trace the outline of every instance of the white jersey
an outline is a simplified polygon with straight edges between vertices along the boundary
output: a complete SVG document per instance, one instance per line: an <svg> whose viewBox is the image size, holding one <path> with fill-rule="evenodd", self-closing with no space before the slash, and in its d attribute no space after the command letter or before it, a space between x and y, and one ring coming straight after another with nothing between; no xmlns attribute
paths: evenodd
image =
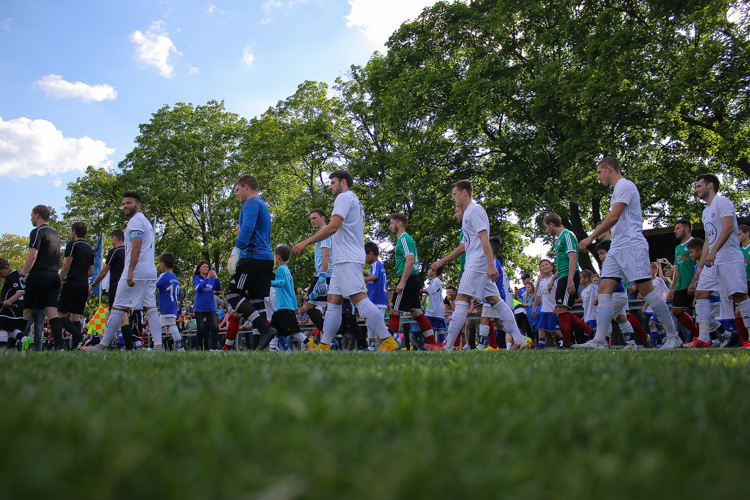
<svg viewBox="0 0 750 500"><path fill-rule="evenodd" d="M134 216L130 218L125 231L125 255L123 273L121 279L126 279L129 271L130 261L132 250L132 241L137 240L141 240L141 248L139 257L134 272L133 280L157 280L157 272L155 264L155 244L154 231L149 220L145 216L142 212L137 212Z"/></svg>
<svg viewBox="0 0 750 500"><path fill-rule="evenodd" d="M723 228L722 218L730 216L733 220L733 230L729 238L716 254L715 264L722 264L736 262L744 262L744 256L742 252L738 237L738 224L734 204L727 198L720 195L716 195L710 204L703 210L702 217L705 233L709 246L709 251L712 251Z"/></svg>
<svg viewBox="0 0 750 500"><path fill-rule="evenodd" d="M612 227L611 231L612 237L610 250L630 248L640 246L644 246L648 247L648 243L642 233L642 213L639 193L634 183L622 177L615 185L611 201L610 210L613 209L616 203L624 203L626 206L616 224Z"/></svg>
<svg viewBox="0 0 750 500"><path fill-rule="evenodd" d="M669 293L669 289L663 279L658 277L652 280L653 287L665 301L668 293ZM646 310L647 313L653 313L653 311L650 304L649 304Z"/></svg>
<svg viewBox="0 0 750 500"><path fill-rule="evenodd" d="M553 281L554 275L540 278L537 288L537 293L541 298L541 312L552 312L556 306L555 296L556 290L556 281L550 290L548 292L549 283Z"/></svg>
<svg viewBox="0 0 750 500"><path fill-rule="evenodd" d="M489 220L485 210L475 202L471 202L464 212L462 221L463 243L466 251L465 266L465 271L486 273L488 269L487 265L487 261L481 241L477 235L484 230L489 238Z"/></svg>
<svg viewBox="0 0 750 500"><path fill-rule="evenodd" d="M269 296L265 297L264 300L265 310L267 321L270 321L273 316L275 309L275 297L276 291L274 287L270 288Z"/></svg>
<svg viewBox="0 0 750 500"><path fill-rule="evenodd" d="M362 205L356 195L351 191L346 191L336 196L334 206L331 217L338 215L343 221L340 227L333 237L331 253L331 260L335 263L365 263L364 238L364 211Z"/></svg>
<svg viewBox="0 0 750 500"><path fill-rule="evenodd" d="M444 318L445 314L444 309L442 281L437 277L431 279L427 286L426 290L428 294L428 299L429 301L428 308L425 314L429 317Z"/></svg>
<svg viewBox="0 0 750 500"><path fill-rule="evenodd" d="M598 293L598 289L597 285L591 284L582 289L580 295L582 300L582 304L584 312L583 318L584 322L592 321L597 319L597 308L594 303Z"/></svg>

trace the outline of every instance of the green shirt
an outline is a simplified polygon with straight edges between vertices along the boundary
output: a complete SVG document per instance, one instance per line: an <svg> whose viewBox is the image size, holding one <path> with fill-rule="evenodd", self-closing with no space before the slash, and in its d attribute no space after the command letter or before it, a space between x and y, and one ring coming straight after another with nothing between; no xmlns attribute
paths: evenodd
<svg viewBox="0 0 750 500"><path fill-rule="evenodd" d="M575 252L576 258L576 269L573 271L578 271L578 243L577 239L571 231L564 229L559 235L555 244L556 256L556 267L558 279L569 275L569 253Z"/></svg>
<svg viewBox="0 0 750 500"><path fill-rule="evenodd" d="M746 277L747 281L750 281L750 243L747 247L743 247L741 246L744 257L745 263L746 273Z"/></svg>
<svg viewBox="0 0 750 500"><path fill-rule="evenodd" d="M414 259L413 265L410 275L419 275L419 265L417 249L413 240L409 234L404 233L397 239L396 246L396 268L399 279L403 274L407 256L413 255Z"/></svg>
<svg viewBox="0 0 750 500"><path fill-rule="evenodd" d="M695 262L690 258L687 246L688 242L693 238L689 238L685 243L678 244L675 250L675 263L678 273L678 278L675 286L675 290L684 290L688 289L692 281L694 274Z"/></svg>

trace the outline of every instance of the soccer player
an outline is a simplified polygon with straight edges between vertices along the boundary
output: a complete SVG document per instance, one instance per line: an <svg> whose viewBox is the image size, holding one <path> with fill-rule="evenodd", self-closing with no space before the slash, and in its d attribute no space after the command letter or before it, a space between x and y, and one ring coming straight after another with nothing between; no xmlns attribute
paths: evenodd
<svg viewBox="0 0 750 500"><path fill-rule="evenodd" d="M581 286L582 288L579 299L582 305L584 311L583 320L592 330L592 331L597 329L596 316L596 307L593 305L597 295L598 286L592 283L593 273L588 270L581 271Z"/></svg>
<svg viewBox="0 0 750 500"><path fill-rule="evenodd" d="M322 332L324 320L323 315L319 308L325 310L327 306L327 292L333 268L331 258L332 236L316 243L314 247L315 251L314 256L316 275L308 290L303 310L308 316L317 329ZM310 222L317 232L326 227L326 213L321 209L313 209L310 213Z"/></svg>
<svg viewBox="0 0 750 500"><path fill-rule="evenodd" d="M270 293L274 262L270 246L271 220L268 208L259 195L259 186L256 178L249 174L243 174L235 183L236 193L242 205L239 221L239 234L228 263L228 270L232 276L226 298L232 309L227 330L224 351L231 351L239 329L241 316L243 324L248 318L261 335L257 344L266 346L277 333L275 329L268 326L266 319L264 300Z"/></svg>
<svg viewBox="0 0 750 500"><path fill-rule="evenodd" d="M71 349L78 348L83 338L81 327L81 322L89 292L89 277L93 275L94 267L94 251L84 240L87 230L86 224L82 222L77 222L72 225L70 233L70 242L66 245L63 264L60 273L60 279L64 283L59 301L58 315L64 328L72 335ZM70 319L66 316L71 313Z"/></svg>
<svg viewBox="0 0 750 500"><path fill-rule="evenodd" d="M54 340L54 349L63 350L62 325L57 312L61 284L59 272L60 266L60 238L57 232L47 224L51 211L46 205L37 205L32 210L31 220L35 228L30 234L29 251L21 272L21 278L25 288L24 303L24 318L28 320L35 309L43 309L48 319Z"/></svg>
<svg viewBox="0 0 750 500"><path fill-rule="evenodd" d="M570 347L572 329L573 325L590 336L593 330L576 315L570 312L578 296L578 288L580 284L580 274L578 266L578 241L574 234L567 229L563 228L561 219L558 214L552 213L545 216L544 221L545 228L548 233L556 237L555 249L556 257L556 273L555 277L557 281L555 301L557 309L557 313L563 340L563 348Z"/></svg>
<svg viewBox="0 0 750 500"><path fill-rule="evenodd" d="M369 275L365 279L368 290L368 297L378 309L382 318L385 319L387 308L388 310L388 288L385 267L379 259L379 248L373 241L365 243L366 263L370 265ZM368 342L368 350L372 351L376 350L378 338L376 332L369 327L367 328Z"/></svg>
<svg viewBox="0 0 750 500"><path fill-rule="evenodd" d="M551 261L544 259L540 263L540 275L536 284L537 293L533 303L532 316L536 317L537 306L541 303L541 309L538 320L538 348L542 349L546 348L547 333L553 333L555 338L562 334L556 334L560 329L557 317L554 313L557 281L553 277ZM550 341L555 340L550 337Z"/></svg>
<svg viewBox="0 0 750 500"><path fill-rule="evenodd" d="M406 225L408 221L406 215L399 213L390 214L390 231L398 237L395 246L396 272L400 279L395 288L392 300L388 327L391 332L399 332L400 312L410 313L429 344L436 344L431 324L424 314L421 308L421 281L419 277L419 261L416 246L412 238L406 231Z"/></svg>
<svg viewBox="0 0 750 500"><path fill-rule="evenodd" d="M493 307L486 300L482 305L479 324L479 341L477 345L478 350L497 350L495 346L490 349L490 336L496 323L499 329L501 326L499 315ZM507 277L503 270L499 255L501 245L499 237L493 236L489 238L490 244L494 258L494 265L499 275L496 285L501 299L508 304L508 296L510 295L512 302L512 294L509 294L506 281ZM508 305L513 310L512 303ZM491 322L493 324L491 329Z"/></svg>
<svg viewBox="0 0 750 500"><path fill-rule="evenodd" d="M379 351L389 351L398 349L399 345L391 336L379 310L368 297L363 272L365 260L364 242L364 210L360 201L351 190L353 183L353 176L347 170L337 170L330 174L330 187L335 197L334 206L329 224L292 248L293 254L298 255L308 246L332 236L332 255L333 267L327 301L327 309L320 343L315 350L328 352L331 343L342 322L342 307L344 296L349 297L369 327L375 331L380 339Z"/></svg>
<svg viewBox="0 0 750 500"><path fill-rule="evenodd" d="M172 337L175 350L179 352L185 351L182 341L182 338L176 323L176 319L179 308L179 299L182 295L179 280L173 272L176 260L172 253L162 253L159 258L159 268L162 273L158 278L156 282L156 287L158 291L158 304L160 313L161 327L163 331L168 331ZM152 324L152 329L156 328L156 324Z"/></svg>
<svg viewBox="0 0 750 500"><path fill-rule="evenodd" d="M652 284L657 291L665 300L669 292L669 288L661 277L658 276L660 266L657 262L653 262L649 265L651 266L652 280ZM663 326L656 316L652 313L654 312L646 300L642 309L649 319L649 327L651 331L652 337L658 334L659 329L663 328Z"/></svg>
<svg viewBox="0 0 750 500"><path fill-rule="evenodd" d="M698 336L698 329L693 320L686 310L693 305L693 297L688 291L694 275L695 262L690 258L687 246L692 239L691 231L692 226L690 221L684 218L677 221L675 225L675 236L680 240L675 249L675 262L670 290L667 298L672 300L672 312L677 319L694 337Z"/></svg>
<svg viewBox="0 0 750 500"><path fill-rule="evenodd" d="M462 222L463 240L450 254L440 259L432 265L434 270L465 253L466 257L465 269L460 281L452 320L448 328L448 335L445 344L434 344L430 346L431 350L449 350L453 345L465 321L471 299L487 300L496 311L505 328L512 336L512 341L508 346L509 351L527 347L525 337L519 331L512 311L501 298L496 283L500 276L494 264L494 258L489 240L489 220L485 210L472 200L473 186L469 180L460 180L452 185L452 197L456 206L462 208L463 212Z"/></svg>
<svg viewBox="0 0 750 500"><path fill-rule="evenodd" d="M123 194L122 211L129 220L125 232L125 254L124 271L117 286L117 296L107 321L104 334L100 343L87 348L87 351L97 352L106 350L121 324L123 317L130 308L135 311L144 310L148 318L154 343L153 351L163 351L160 317L156 305L156 288L157 272L155 264L155 239L153 227L150 222L141 211L141 196L135 192L127 192Z"/></svg>
<svg viewBox="0 0 750 500"><path fill-rule="evenodd" d="M699 341L710 344L710 329L711 317L709 297L714 290L722 290L736 302L741 316L741 320L746 329L750 326L750 304L743 253L738 236L738 225L734 204L727 198L718 194L721 182L714 174L702 174L697 177L695 184L695 194L707 204L703 211L702 220L706 234L703 251L696 274L699 278L695 291L697 321L699 329ZM750 349L750 341L746 341L741 347Z"/></svg>
<svg viewBox="0 0 750 500"><path fill-rule="evenodd" d="M0 296L0 344L0 349L8 344L10 338L17 339L22 333L25 327L26 323L23 317L23 303L24 289L20 274L17 270L11 270L8 260L0 257L0 278L5 279Z"/></svg>
<svg viewBox="0 0 750 500"><path fill-rule="evenodd" d="M713 290L709 297L710 309L711 313L710 336L714 337L716 333L725 334L726 332L722 324L718 319L721 315L721 311L722 293L731 303L731 299L722 291ZM703 252L705 241L699 238L693 238L687 245L690 257L695 262L700 262ZM693 348L700 348L711 347L699 340L699 335L696 335L690 343L684 345L684 347ZM699 281L695 275L690 286L690 291L691 297L694 293ZM694 275L697 272L698 264L696 264L693 271Z"/></svg>
<svg viewBox="0 0 750 500"><path fill-rule="evenodd" d="M296 315L297 301L294 291L294 285L293 278L287 265L291 254L289 247L285 245L279 245L274 250L274 260L277 267L276 277L270 284L276 291L274 301L274 310L271 321L271 326L282 336L293 336L299 341L301 349L305 349L310 341L300 330ZM259 345L259 349L266 347Z"/></svg>
<svg viewBox="0 0 750 500"><path fill-rule="evenodd" d="M671 313L665 301L654 288L651 282L650 262L648 252L648 244L642 233L642 214L639 193L634 183L623 177L619 162L613 157L606 157L597 164L597 178L603 185L614 187L611 203L610 213L594 231L590 236L581 241L579 248L585 251L595 238L611 229L612 237L610 249L601 271L598 293L597 323L600 327L594 338L583 344L577 344L576 347L586 349L604 349L608 348L605 338L607 328L600 328L609 324L614 312L612 293L618 284L624 279L635 283L640 293L650 304L656 316L664 326L667 336L662 348L667 349L679 348L682 344L671 317Z"/></svg>
<svg viewBox="0 0 750 500"><path fill-rule="evenodd" d="M443 297L443 291L442 282L439 276L442 274L443 268L441 267L434 270L429 267L428 272L429 281L426 289L422 289L422 293L427 295L428 303L425 315L430 323L434 333L438 342L444 342L446 326L445 317L445 303Z"/></svg>

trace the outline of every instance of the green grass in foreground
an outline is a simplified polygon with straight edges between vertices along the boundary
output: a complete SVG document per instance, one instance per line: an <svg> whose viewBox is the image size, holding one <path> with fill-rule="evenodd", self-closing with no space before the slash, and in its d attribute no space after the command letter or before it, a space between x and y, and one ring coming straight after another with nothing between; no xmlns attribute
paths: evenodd
<svg viewBox="0 0 750 500"><path fill-rule="evenodd" d="M750 438L746 422L750 411L750 352L713 350L668 352L358 353L307 354L115 353L88 356L84 353L5 354L0 356L2 417L0 497L5 498L411 498L687 498L737 498L745 492L750 456Z"/></svg>

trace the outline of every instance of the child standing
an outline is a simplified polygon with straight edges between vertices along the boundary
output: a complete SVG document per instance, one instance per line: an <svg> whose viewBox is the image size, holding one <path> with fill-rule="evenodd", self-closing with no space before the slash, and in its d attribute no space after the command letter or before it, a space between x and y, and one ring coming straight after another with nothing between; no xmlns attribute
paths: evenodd
<svg viewBox="0 0 750 500"><path fill-rule="evenodd" d="M301 333L296 314L297 306L297 300L292 276L287 265L291 254L290 248L285 245L279 245L274 250L274 262L277 267L276 277L271 283L271 287L275 289L274 310L270 326L278 332L276 337L267 341L271 344L271 350L278 350L278 336L294 336L300 343L300 347L305 348L309 343L309 339ZM255 350L262 350L269 345L262 341Z"/></svg>
<svg viewBox="0 0 750 500"><path fill-rule="evenodd" d="M598 286L592 282L593 274L590 270L583 270L580 275L580 282L582 289L580 295L580 299L584 311L583 320L592 330L596 330L597 326L596 320L597 314L597 310L594 302L598 293Z"/></svg>
<svg viewBox="0 0 750 500"><path fill-rule="evenodd" d="M173 272L176 259L172 253L162 253L159 258L159 268L162 273L157 280L156 285L158 292L158 303L162 330L167 330L170 334L174 342L174 349L180 352L184 352L184 348L179 330L176 323L179 306L179 299L182 295L179 280Z"/></svg>
<svg viewBox="0 0 750 500"><path fill-rule="evenodd" d="M388 291L385 267L379 259L379 247L372 241L365 243L366 263L370 265L370 270L369 274L365 279L368 290L368 297L380 312L384 320L387 314L388 302ZM377 334L368 326L367 330L368 342L368 351L375 351L377 348Z"/></svg>
<svg viewBox="0 0 750 500"><path fill-rule="evenodd" d="M543 259L540 264L540 276L537 283L537 294L535 298L532 316L536 317L536 306L541 303L541 309L538 326L539 328L538 347L543 350L546 346L547 332L553 333L555 337L561 338L560 328L557 318L554 313L555 306L555 283L551 263L548 259Z"/></svg>

